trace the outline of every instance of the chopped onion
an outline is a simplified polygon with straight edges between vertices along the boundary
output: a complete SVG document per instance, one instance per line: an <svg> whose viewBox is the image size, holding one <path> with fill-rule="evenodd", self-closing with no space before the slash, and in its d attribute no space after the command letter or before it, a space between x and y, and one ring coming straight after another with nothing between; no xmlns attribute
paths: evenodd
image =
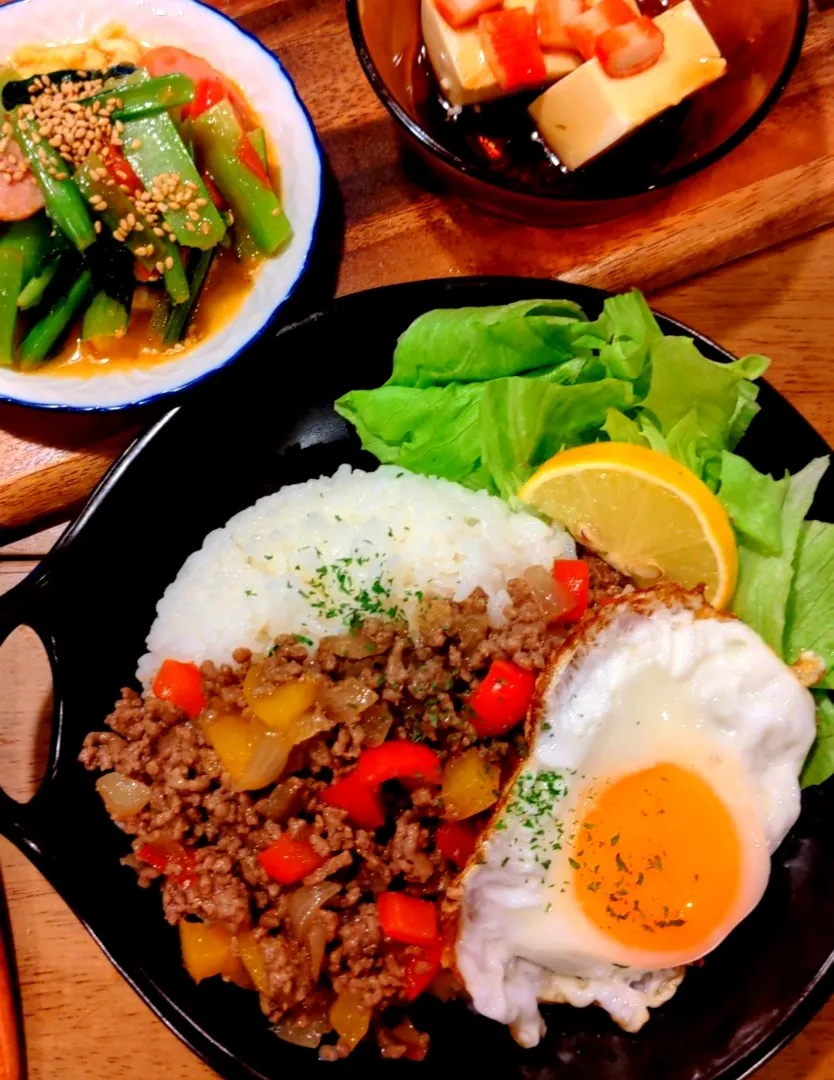
<svg viewBox="0 0 834 1080"><path fill-rule="evenodd" d="M304 782L297 777L291 776L285 781L275 787L269 795L259 801L256 805L257 811L270 820L281 823L293 814L300 808L301 794L304 788Z"/></svg>
<svg viewBox="0 0 834 1080"><path fill-rule="evenodd" d="M328 712L336 721L350 724L356 722L358 716L378 701L379 695L361 680L357 678L350 677L327 688L321 696L322 704Z"/></svg>
<svg viewBox="0 0 834 1080"><path fill-rule="evenodd" d="M323 905L340 891L341 885L331 881L326 881L314 886L303 886L292 893L288 898L288 913L294 935L299 942L306 943L306 934L311 919Z"/></svg>
<svg viewBox="0 0 834 1080"><path fill-rule="evenodd" d="M248 763L235 787L239 791L249 791L258 790L278 780L285 769L292 744L283 734L264 730L256 743Z"/></svg>
<svg viewBox="0 0 834 1080"><path fill-rule="evenodd" d="M363 734L362 745L366 747L375 747L385 741L393 724L393 716L386 704L378 702L365 711L359 724Z"/></svg>
<svg viewBox="0 0 834 1080"><path fill-rule="evenodd" d="M337 656L353 661L362 660L375 655L379 655L385 651L386 646L373 641L359 630L353 634L343 634L324 639L323 644Z"/></svg>
<svg viewBox="0 0 834 1080"><path fill-rule="evenodd" d="M281 1039L294 1045L309 1049L316 1049L320 1045L322 1038L332 1030L332 1025L326 1013L306 1013L303 1005L301 1008L285 1015L273 1029L274 1033Z"/></svg>
<svg viewBox="0 0 834 1080"><path fill-rule="evenodd" d="M575 602L570 596L567 591L556 582L551 572L542 566L531 566L524 571L523 576L535 599L542 609L548 622L554 621L562 616L574 606Z"/></svg>
<svg viewBox="0 0 834 1080"><path fill-rule="evenodd" d="M96 787L103 800L108 813L116 820L128 818L142 811L151 798L151 788L145 784L112 771L100 777L96 782Z"/></svg>
<svg viewBox="0 0 834 1080"><path fill-rule="evenodd" d="M320 916L316 915L308 924L306 936L306 944L309 951L312 975L314 982L318 980L323 962L326 943L326 928Z"/></svg>

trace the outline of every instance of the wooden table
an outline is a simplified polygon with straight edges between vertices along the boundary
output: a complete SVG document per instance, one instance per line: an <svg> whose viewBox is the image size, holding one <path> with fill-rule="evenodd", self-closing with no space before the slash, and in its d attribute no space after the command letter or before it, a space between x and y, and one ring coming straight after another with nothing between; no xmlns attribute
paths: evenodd
<svg viewBox="0 0 834 1080"><path fill-rule="evenodd" d="M0 840L0 855L9 899L21 978L31 1080L54 1079L115 1080L160 1075L181 1080L206 1080L214 1074L177 1041L116 974L55 893L17 850ZM834 370L830 355L834 331L831 285L834 275L834 231L833 227L652 295L654 306L699 328L734 352L761 351L775 358L770 379L834 444ZM0 783L18 798L30 795L43 758L49 719L49 678L44 657L28 632L20 631L0 651ZM834 1080L834 1000L792 1044L758 1074L764 1080ZM311 0L237 0L235 14L249 14L252 29L289 16L313 24L322 35L343 34L343 26L319 15L319 5ZM0 550L0 594L34 568L58 534L55 529ZM434 230L430 257L419 254L400 278L469 271L464 251L443 249L442 234ZM349 169L348 122L359 117L367 102L340 101L334 93L332 108L341 110L343 123L325 143ZM342 269L341 292L364 287L367 261L355 277L349 259ZM519 267L504 259L481 269L511 273ZM393 279L387 267L375 283ZM387 170L381 182L399 183ZM381 136L377 127L360 136ZM469 217L477 228L477 214Z"/></svg>

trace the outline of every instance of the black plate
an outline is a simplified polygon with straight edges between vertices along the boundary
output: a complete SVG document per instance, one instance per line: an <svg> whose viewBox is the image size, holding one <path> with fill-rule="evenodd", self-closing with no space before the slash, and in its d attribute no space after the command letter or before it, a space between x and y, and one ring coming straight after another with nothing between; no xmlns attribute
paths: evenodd
<svg viewBox="0 0 834 1080"><path fill-rule="evenodd" d="M334 398L351 387L377 385L388 376L396 337L415 316L433 307L496 303L541 296L574 298L594 317L605 295L589 288L549 281L470 279L395 286L343 298L329 310L262 341L255 354L182 408L173 410L136 442L109 474L80 517L34 575L0 601L0 643L22 621L33 627L45 642L52 664L56 701L51 764L40 790L26 807L0 794L0 827L54 885L130 983L180 1037L225 1077L283 1078L299 1071L352 1077L485 1076L531 1080L738 1080L800 1029L832 988L834 871L834 783L805 792L800 821L777 853L766 897L751 917L700 967L689 972L680 991L636 1037L621 1033L600 1009L547 1008L549 1036L535 1051L520 1051L502 1027L472 1014L461 1004L426 1003L415 1016L433 1035L427 1066L381 1062L369 1046L337 1066L319 1064L312 1053L279 1042L270 1032L253 995L214 980L196 987L181 967L176 931L163 923L158 891L137 889L133 872L119 865L130 845L105 815L92 780L75 760L85 733L100 726L121 686L130 684L157 599L204 535L260 496L284 485L334 471L341 462L371 463L330 405ZM763 411L743 449L759 468L794 470L829 448L792 407L769 387L762 386ZM816 500L815 515L832 521L834 482L830 475ZM718 346L699 338L704 353L717 360L730 359ZM669 319L660 320L667 332L691 332Z"/></svg>

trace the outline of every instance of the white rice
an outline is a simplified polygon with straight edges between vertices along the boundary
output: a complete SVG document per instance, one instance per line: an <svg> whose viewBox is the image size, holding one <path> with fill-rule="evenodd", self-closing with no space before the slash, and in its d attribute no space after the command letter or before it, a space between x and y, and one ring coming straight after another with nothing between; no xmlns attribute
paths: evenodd
<svg viewBox="0 0 834 1080"><path fill-rule="evenodd" d="M335 475L284 488L233 517L225 527L208 534L201 549L189 557L157 606L157 616L147 639L148 653L139 661L138 678L147 686L166 657L195 662L228 662L234 649L244 646L256 653L266 651L278 634L297 633L312 642L347 629L353 620L369 614L402 614L413 623L423 593L461 600L480 585L490 596L489 616L499 626L508 600L506 583L532 565L550 565L556 557L572 557L575 549L569 534L526 513L512 511L501 499L444 480L427 478L387 465L370 474L342 466Z"/></svg>

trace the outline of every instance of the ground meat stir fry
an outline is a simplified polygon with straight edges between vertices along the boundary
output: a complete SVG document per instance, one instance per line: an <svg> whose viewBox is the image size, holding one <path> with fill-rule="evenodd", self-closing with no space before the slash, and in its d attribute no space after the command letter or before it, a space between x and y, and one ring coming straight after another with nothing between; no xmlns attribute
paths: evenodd
<svg viewBox="0 0 834 1080"><path fill-rule="evenodd" d="M259 990L262 1008L283 1038L313 1047L327 1060L345 1056L370 1026L384 1057L422 1059L429 1041L406 1019L407 1004L433 982L441 967L440 946L401 941L382 925L395 916L379 900L428 902L438 908L472 846L498 792L526 752L520 725L493 737L479 738L467 699L498 659L535 674L570 630L557 617L547 571L537 566L510 583L506 625L489 626L486 594L478 589L460 603L428 596L422 605L419 632L412 637L403 624L371 620L351 633L322 641L316 650L296 636L280 637L266 659L238 649L232 665L203 664L198 676L203 708L193 715L169 701L125 689L103 731L89 734L80 757L85 767L107 774L97 782L110 812L134 842L128 860L143 887L160 880L166 920L181 929L186 967L199 978L189 949L206 929L228 943L228 963L215 973ZM333 793L374 759L370 751L394 746L437 763L443 786L424 764L379 783L360 808ZM285 709L304 686L302 740L275 762L276 725L263 727L269 709ZM627 584L609 568L591 567L591 608ZM472 761L494 788L472 804ZM265 748L273 755L271 780L261 784L254 761ZM454 976L444 971L446 994ZM466 818L450 829L448 817ZM253 751L252 731L262 732Z"/></svg>

